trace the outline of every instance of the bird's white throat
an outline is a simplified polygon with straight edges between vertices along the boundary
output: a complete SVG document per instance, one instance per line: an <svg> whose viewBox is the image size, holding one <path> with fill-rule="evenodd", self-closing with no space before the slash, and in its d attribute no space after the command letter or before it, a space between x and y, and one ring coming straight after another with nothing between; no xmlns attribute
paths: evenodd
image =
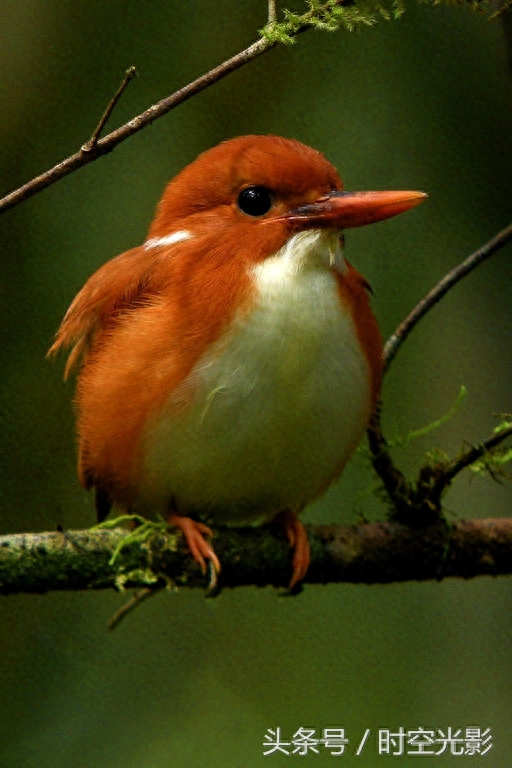
<svg viewBox="0 0 512 768"><path fill-rule="evenodd" d="M340 274L346 274L347 268L339 233L332 230L307 230L293 235L274 256L268 258L254 268L255 275L264 281L273 279L282 280L283 276L319 270L333 269Z"/></svg>

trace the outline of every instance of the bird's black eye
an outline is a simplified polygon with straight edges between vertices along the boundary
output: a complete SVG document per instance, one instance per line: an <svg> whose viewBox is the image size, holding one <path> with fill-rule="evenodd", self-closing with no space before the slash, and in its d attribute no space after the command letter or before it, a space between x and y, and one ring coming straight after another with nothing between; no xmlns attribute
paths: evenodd
<svg viewBox="0 0 512 768"><path fill-rule="evenodd" d="M262 216L268 212L272 205L272 197L270 191L266 188L262 186L250 186L241 191L237 200L239 209L245 214L249 216L256 217Z"/></svg>

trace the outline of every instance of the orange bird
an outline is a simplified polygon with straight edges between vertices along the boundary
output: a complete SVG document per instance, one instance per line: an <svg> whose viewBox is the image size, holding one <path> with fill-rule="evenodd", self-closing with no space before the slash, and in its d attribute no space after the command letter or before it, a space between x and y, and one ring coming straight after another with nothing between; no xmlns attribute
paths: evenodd
<svg viewBox="0 0 512 768"><path fill-rule="evenodd" d="M69 308L49 353L71 346L66 375L79 364L76 396L80 484L95 489L98 519L103 521L114 504L132 512L157 511L184 533L192 555L204 570L208 559L218 573L220 564L210 543L210 525L259 525L278 518L294 551L290 588L305 577L310 558L307 533L296 515L336 479L364 433L379 395L382 368L381 337L369 304L366 280L344 259L341 231L392 217L420 203L427 195L416 191L344 192L337 171L319 152L296 141L275 136L246 136L233 139L205 152L168 183L145 242L104 264L87 282Z"/></svg>

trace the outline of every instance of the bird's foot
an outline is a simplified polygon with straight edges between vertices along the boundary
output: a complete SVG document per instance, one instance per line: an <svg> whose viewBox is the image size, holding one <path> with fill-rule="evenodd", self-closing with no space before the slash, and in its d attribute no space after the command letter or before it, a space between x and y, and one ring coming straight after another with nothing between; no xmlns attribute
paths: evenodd
<svg viewBox="0 0 512 768"><path fill-rule="evenodd" d="M211 546L205 538L205 536L212 537L212 531L208 526L200 522L192 520L190 517L182 516L175 513L170 513L167 517L167 523L180 529L185 537L188 547L193 558L199 565L204 575L206 573L206 560L210 561L212 568L212 575L210 581L216 580L216 576L220 572L221 568L220 562Z"/></svg>
<svg viewBox="0 0 512 768"><path fill-rule="evenodd" d="M293 567L292 577L288 589L291 590L300 582L304 579L308 570L310 563L310 546L306 530L303 524L292 511L286 510L281 512L275 517L275 521L280 525L288 540L291 548L293 549L292 569Z"/></svg>

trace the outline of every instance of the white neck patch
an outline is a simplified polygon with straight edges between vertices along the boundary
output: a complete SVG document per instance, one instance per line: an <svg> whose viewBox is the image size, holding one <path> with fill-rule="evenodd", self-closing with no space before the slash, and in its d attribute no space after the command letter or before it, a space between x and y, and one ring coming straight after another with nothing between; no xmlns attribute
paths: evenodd
<svg viewBox="0 0 512 768"><path fill-rule="evenodd" d="M148 249L170 245L192 238L192 232L185 230L179 230L162 237L153 237L145 241L143 248Z"/></svg>
<svg viewBox="0 0 512 768"><path fill-rule="evenodd" d="M326 230L307 230L292 236L278 252L253 268L255 273L270 280L280 280L284 274L298 274L311 271L331 269L343 275L347 273L347 265L344 257L342 243L338 232Z"/></svg>

